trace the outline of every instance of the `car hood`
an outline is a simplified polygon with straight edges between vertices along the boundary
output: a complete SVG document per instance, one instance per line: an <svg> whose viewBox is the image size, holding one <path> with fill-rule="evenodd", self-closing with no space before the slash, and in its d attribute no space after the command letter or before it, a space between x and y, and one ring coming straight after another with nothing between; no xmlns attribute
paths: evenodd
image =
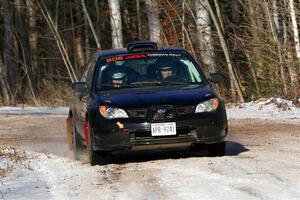
<svg viewBox="0 0 300 200"><path fill-rule="evenodd" d="M97 94L96 100L98 105L102 104L122 108L142 108L151 106L156 105L187 105L196 104L207 99L211 98L216 96L216 95L212 88L208 85L187 85L185 86L172 86L141 88L132 88L126 89L110 90L102 91Z"/></svg>

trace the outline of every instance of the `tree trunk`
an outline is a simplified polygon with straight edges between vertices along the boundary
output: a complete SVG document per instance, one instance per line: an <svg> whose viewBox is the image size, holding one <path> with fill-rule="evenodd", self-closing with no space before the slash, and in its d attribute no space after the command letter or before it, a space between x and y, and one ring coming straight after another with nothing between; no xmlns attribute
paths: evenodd
<svg viewBox="0 0 300 200"><path fill-rule="evenodd" d="M293 63L293 53L289 51L288 47L289 45L288 29L288 25L284 22L283 26L284 36L284 44L285 54L287 61L287 66L289 75L292 85L294 88L294 93L296 96L298 92L299 93L297 90L298 84L297 86L298 78L295 68L292 63Z"/></svg>
<svg viewBox="0 0 300 200"><path fill-rule="evenodd" d="M85 63L85 62L84 58L83 53L81 42L81 36L77 36L75 39L75 43L76 55L77 61L80 67L83 67Z"/></svg>
<svg viewBox="0 0 300 200"><path fill-rule="evenodd" d="M122 24L120 6L120 1L118 0L108 0L109 3L110 13L111 33L112 35L112 48L123 48L123 41L122 28Z"/></svg>
<svg viewBox="0 0 300 200"><path fill-rule="evenodd" d="M154 42L161 43L160 37L161 33L161 25L159 19L159 11L158 7L157 2L156 0L145 0L146 9L147 15L149 32L150 36L150 40Z"/></svg>
<svg viewBox="0 0 300 200"><path fill-rule="evenodd" d="M221 43L222 48L224 52L228 68L230 78L234 84L235 89L236 88L240 102L244 102L244 98L240 87L239 81L236 75L232 64L230 59L229 52L228 48L223 35L220 27L213 11L208 1L209 0L205 0L206 5L212 18L214 23L217 30L218 35Z"/></svg>
<svg viewBox="0 0 300 200"><path fill-rule="evenodd" d="M182 25L181 29L182 41L182 47L185 48L186 48L185 45L185 20L186 22L185 15L185 6L186 8L185 4L186 4L185 0L183 0L182 5L182 15L181 20L182 18L182 22L181 26Z"/></svg>
<svg viewBox="0 0 300 200"><path fill-rule="evenodd" d="M99 39L99 42L101 46L101 32L100 28L101 26L100 21L101 23L100 15L99 4L99 0L96 0L94 1L96 13L96 33Z"/></svg>
<svg viewBox="0 0 300 200"><path fill-rule="evenodd" d="M252 64L250 58L249 54L246 50L245 54L247 58L249 65L252 75L252 76L254 80L255 85L258 98L260 95L260 90L257 79L257 76Z"/></svg>
<svg viewBox="0 0 300 200"><path fill-rule="evenodd" d="M142 38L142 26L141 19L140 4L140 0L136 0L137 17L137 21L138 23L137 28L138 36L138 40L141 40Z"/></svg>
<svg viewBox="0 0 300 200"><path fill-rule="evenodd" d="M7 87L7 83L5 79L4 72L4 65L1 55L0 56L0 84L2 91L2 92L4 99L4 104L9 104L10 99Z"/></svg>
<svg viewBox="0 0 300 200"><path fill-rule="evenodd" d="M15 11L16 17L16 27L15 25L16 33L14 34L19 35L21 45L26 49L30 49L28 40L27 36L27 32L28 28L26 25L26 20L25 9L23 8L26 8L24 4L24 1L19 0L15 0L16 12ZM28 64L30 67L30 56L29 51L26 51L25 54L24 61L28 67Z"/></svg>
<svg viewBox="0 0 300 200"><path fill-rule="evenodd" d="M12 60L13 55L12 54L12 49L13 43L12 38L11 25L9 11L8 4L7 0L2 0L2 4L4 16L4 47L6 51L5 52L5 58L8 75L8 80L10 91L10 93L12 97L13 104L15 104L16 96L16 86L15 71L14 66Z"/></svg>
<svg viewBox="0 0 300 200"><path fill-rule="evenodd" d="M208 12L205 7L201 4L200 0L196 0L195 4L196 16L196 20L197 30L199 35L198 38L200 49L200 53L202 62L208 67L210 73L216 72L215 67L215 63L214 56L215 58L214 52L211 35L210 17Z"/></svg>
<svg viewBox="0 0 300 200"><path fill-rule="evenodd" d="M29 30L28 37L29 43L30 49L29 47L30 55L31 73L37 75L39 74L38 63L37 54L38 56L38 36L36 24L37 24L36 13L36 8L33 2L33 0L26 0L27 8L28 22L29 26ZM38 86L38 77L40 76L34 76L33 79L33 86L34 84L37 88Z"/></svg>
<svg viewBox="0 0 300 200"><path fill-rule="evenodd" d="M82 8L83 6L83 11L88 23L91 30L96 43L98 49L101 49L101 45L99 41L95 30L92 22L86 7L85 2L84 0L81 0Z"/></svg>
<svg viewBox="0 0 300 200"><path fill-rule="evenodd" d="M55 20L54 24L57 29L58 29L59 14L59 0L56 0L56 4L55 7L56 5L55 16Z"/></svg>
<svg viewBox="0 0 300 200"><path fill-rule="evenodd" d="M90 53L91 55L90 50L91 49L90 46L89 34L88 30L87 19L88 18L84 17L84 23L85 21L84 25L85 24L84 28L85 38L85 57L87 62L90 58Z"/></svg>
<svg viewBox="0 0 300 200"><path fill-rule="evenodd" d="M22 68L24 72L27 79L28 87L29 90L32 96L32 100L35 105L36 106L40 106L38 102L33 88L32 81L30 77L28 67L25 60L26 59L26 55L25 51L26 52L21 42L22 41L18 41L20 42L20 48L22 55L23 59L23 63ZM18 38L19 40L21 39L19 38Z"/></svg>
<svg viewBox="0 0 300 200"><path fill-rule="evenodd" d="M294 6L294 2L293 0L289 0L289 12L291 17L292 23L292 27L294 38L295 47L296 55L297 58L299 63L300 63L300 51L299 36L298 27L296 19L295 9Z"/></svg>
<svg viewBox="0 0 300 200"><path fill-rule="evenodd" d="M270 27L274 42L275 42L277 49L277 53L279 61L279 65L281 74L281 81L283 84L284 94L287 95L287 87L285 75L284 70L284 66L282 53L280 40L279 40L277 32L274 27L272 17L267 4L266 0L264 0L264 4L263 6L266 13L266 15L268 18L269 25ZM278 12L276 15L275 13L275 20L277 15L278 17ZM271 71L272 73L272 70L274 75L274 71L272 69ZM278 25L279 25L279 21L278 20ZM274 20L274 16L273 14L273 18ZM279 27L278 26L278 31L279 29ZM276 24L275 22L274 24ZM274 13L274 10L273 11Z"/></svg>
<svg viewBox="0 0 300 200"><path fill-rule="evenodd" d="M273 15L273 19L276 30L277 35L279 36L280 34L281 26L280 28L279 17L277 4L277 0L272 0L272 4L273 12L272 11Z"/></svg>
<svg viewBox="0 0 300 200"><path fill-rule="evenodd" d="M219 20L220 27L222 31L223 34L224 32L224 27L222 17L220 10L220 6L219 5L218 0L214 0L214 2L216 10L217 16Z"/></svg>

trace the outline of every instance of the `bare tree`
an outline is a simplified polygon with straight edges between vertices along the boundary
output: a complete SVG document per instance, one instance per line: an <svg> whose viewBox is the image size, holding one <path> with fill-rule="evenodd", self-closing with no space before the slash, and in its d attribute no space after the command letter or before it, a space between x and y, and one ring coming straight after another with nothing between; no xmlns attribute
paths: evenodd
<svg viewBox="0 0 300 200"><path fill-rule="evenodd" d="M39 7L50 29L54 37L64 62L70 78L72 82L76 82L78 80L73 67L70 61L66 48L58 31L53 22L53 20L48 11L46 6L43 1L44 0L35 0Z"/></svg>
<svg viewBox="0 0 300 200"><path fill-rule="evenodd" d="M160 43L161 42L160 38L161 30L161 25L160 23L158 13L159 15L159 11L157 3L159 3L155 0L145 0L146 7L147 13L148 24L150 37L150 40L155 42Z"/></svg>
<svg viewBox="0 0 300 200"><path fill-rule="evenodd" d="M84 14L88 22L89 26L91 30L96 43L98 49L101 49L101 45L98 39L96 32L94 28L94 26L91 19L86 7L85 2L85 0L81 0L81 2L83 9Z"/></svg>
<svg viewBox="0 0 300 200"><path fill-rule="evenodd" d="M7 104L9 103L10 99L7 87L7 83L4 76L4 69L3 71L4 65L1 54L0 55L0 84L4 98L4 103Z"/></svg>
<svg viewBox="0 0 300 200"><path fill-rule="evenodd" d="M280 28L279 26L278 14L276 8L276 1L274 5L274 1L273 3L273 19L272 21L272 16L268 6L268 3L264 0L263 3L264 11L266 14L268 21L270 31L271 29L272 36L277 48L277 53L279 61L279 65L281 73L281 78L283 83L283 87L285 95L287 94L287 88L286 79L284 71L284 60L282 54L281 44L279 39L278 34ZM273 21L274 23L274 25L273 26ZM275 27L274 29L274 26L275 24ZM278 27L276 27L277 26L278 24Z"/></svg>
<svg viewBox="0 0 300 200"><path fill-rule="evenodd" d="M8 74L8 79L10 91L13 103L15 103L16 87L16 81L15 72L12 60L13 55L12 54L12 47L13 45L11 28L11 24L9 12L8 4L7 0L2 0L4 16L4 38L5 54L5 58Z"/></svg>
<svg viewBox="0 0 300 200"><path fill-rule="evenodd" d="M230 79L233 82L234 86L237 90L240 102L244 102L245 101L243 96L242 91L240 87L239 81L234 70L231 60L230 61L229 51L223 35L219 24L213 11L211 6L208 1L209 0L205 0L205 4L212 18L218 34L223 51L225 56L228 68Z"/></svg>
<svg viewBox="0 0 300 200"><path fill-rule="evenodd" d="M196 16L196 20L197 30L199 35L198 38L200 49L201 58L203 63L207 66L208 66L210 72L215 72L215 71L214 51L213 47L211 35L212 35L211 30L210 18L208 10L205 7L200 1L201 0L196 0L195 3Z"/></svg>
<svg viewBox="0 0 300 200"><path fill-rule="evenodd" d="M136 0L137 17L137 24L138 22L137 26L138 38L140 41L142 37L142 28L141 17L140 4L140 0Z"/></svg>
<svg viewBox="0 0 300 200"><path fill-rule="evenodd" d="M292 23L292 29L294 36L294 40L295 46L296 56L298 60L299 63L300 61L300 49L299 36L298 27L296 19L296 15L294 5L294 0L288 0L289 4L289 12L291 17Z"/></svg>
<svg viewBox="0 0 300 200"><path fill-rule="evenodd" d="M26 2L28 21L29 28L28 33L28 37L29 43L30 49L29 47L30 56L31 72L37 74L38 72L38 42L37 23L36 12L36 8L33 2L33 0L26 0ZM33 81L34 85L37 85L37 80L38 76L35 76Z"/></svg>
<svg viewBox="0 0 300 200"><path fill-rule="evenodd" d="M122 28L122 24L120 6L120 1L118 0L108 0L110 11L110 21L111 25L112 43L112 48L122 48L123 46L123 41Z"/></svg>

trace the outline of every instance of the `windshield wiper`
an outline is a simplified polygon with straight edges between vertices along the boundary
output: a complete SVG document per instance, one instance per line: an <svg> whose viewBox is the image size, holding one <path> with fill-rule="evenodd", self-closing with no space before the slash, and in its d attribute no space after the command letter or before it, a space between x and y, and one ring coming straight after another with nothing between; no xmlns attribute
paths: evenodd
<svg viewBox="0 0 300 200"><path fill-rule="evenodd" d="M162 81L136 81L138 82L134 82L129 85L135 86L146 85L160 85Z"/></svg>
<svg viewBox="0 0 300 200"><path fill-rule="evenodd" d="M130 85L137 86L143 86L143 85L147 86L151 85L149 86L157 86L174 85L181 85L198 84L204 84L201 82L188 82L172 81L165 81L161 80L163 81L140 81L131 83Z"/></svg>
<svg viewBox="0 0 300 200"><path fill-rule="evenodd" d="M186 84L199 85L204 84L204 82L186 82Z"/></svg>
<svg viewBox="0 0 300 200"><path fill-rule="evenodd" d="M116 87L111 84L101 84L101 88L98 89L101 90L106 90L119 89L132 88L136 88L136 86L130 85L123 85L119 87Z"/></svg>
<svg viewBox="0 0 300 200"><path fill-rule="evenodd" d="M172 81L162 81L162 85L184 85L188 83L186 82Z"/></svg>

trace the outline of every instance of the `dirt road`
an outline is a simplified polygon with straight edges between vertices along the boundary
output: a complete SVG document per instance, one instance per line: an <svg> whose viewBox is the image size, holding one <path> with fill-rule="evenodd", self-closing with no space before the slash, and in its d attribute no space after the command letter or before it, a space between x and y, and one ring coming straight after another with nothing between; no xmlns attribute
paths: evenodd
<svg viewBox="0 0 300 200"><path fill-rule="evenodd" d="M0 116L0 147L12 146L23 151L34 151L39 153L29 163L32 169L28 176L33 178L26 178L20 175L19 179L25 183L21 187L32 188L31 192L27 193L20 189L20 184L16 184L9 179L9 175L1 179L0 190L0 199L21 199L25 198L64 199L145 199L250 199L300 199L300 125L295 123L291 124L264 120L229 120L229 135L227 139L227 155L223 157L212 158L206 157L205 152L196 154L184 149L152 151L114 153L111 165L90 167L85 161L73 161L67 148L65 130L65 117L45 116Z"/></svg>

